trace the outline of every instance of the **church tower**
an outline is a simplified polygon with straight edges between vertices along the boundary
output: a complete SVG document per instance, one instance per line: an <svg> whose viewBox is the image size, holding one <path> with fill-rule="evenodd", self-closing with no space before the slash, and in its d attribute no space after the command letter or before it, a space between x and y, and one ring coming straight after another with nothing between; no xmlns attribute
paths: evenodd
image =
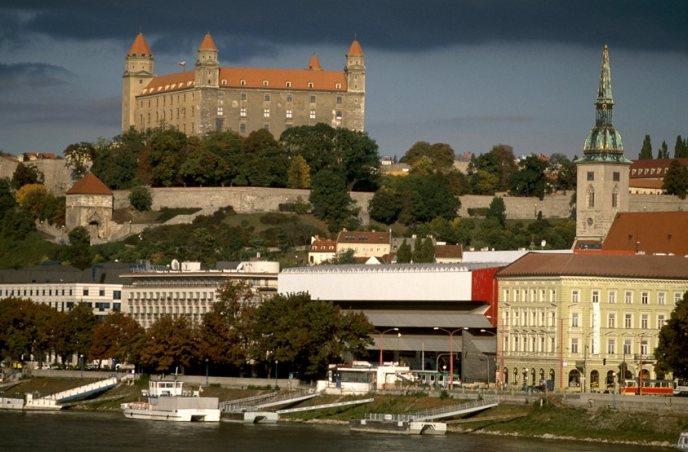
<svg viewBox="0 0 688 452"><path fill-rule="evenodd" d="M197 124L197 133L201 135L211 131L219 131L223 130L224 124L224 111L222 103L223 101L219 95L219 74L218 49L210 33L206 33L198 49L194 77L194 84L198 97L198 102L194 120Z"/></svg>
<svg viewBox="0 0 688 452"><path fill-rule="evenodd" d="M345 73L347 82L347 110L348 114L344 119L344 126L352 130L364 131L365 103L365 84L366 80L365 63L365 57L359 41L354 39L349 48L346 55Z"/></svg>
<svg viewBox="0 0 688 452"><path fill-rule="evenodd" d="M125 68L123 76L122 89L122 130L126 131L132 126L136 126L136 96L140 94L154 76L154 59L151 51L142 33L139 33L136 37L129 50L125 59Z"/></svg>
<svg viewBox="0 0 688 452"><path fill-rule="evenodd" d="M576 246L597 247L604 240L617 212L629 211L629 170L631 162L624 156L621 136L613 126L612 115L614 102L612 94L611 75L608 49L606 44L602 52L602 63L596 105L596 121L584 143L583 156L577 163L576 226Z"/></svg>

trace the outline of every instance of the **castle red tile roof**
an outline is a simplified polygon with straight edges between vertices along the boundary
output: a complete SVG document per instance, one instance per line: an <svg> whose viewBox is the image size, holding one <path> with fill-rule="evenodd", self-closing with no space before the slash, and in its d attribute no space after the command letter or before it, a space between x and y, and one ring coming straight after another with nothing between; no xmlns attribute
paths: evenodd
<svg viewBox="0 0 688 452"><path fill-rule="evenodd" d="M362 56L364 55L362 49L358 40L354 39L349 48L348 53L347 51L347 56Z"/></svg>
<svg viewBox="0 0 688 452"><path fill-rule="evenodd" d="M602 250L623 250L648 254L673 254L681 256L688 255L688 212L673 211L671 212L628 212L618 213L602 245Z"/></svg>
<svg viewBox="0 0 688 452"><path fill-rule="evenodd" d="M142 33L138 33L136 37L129 50L127 54L129 56L151 56L152 54L151 50Z"/></svg>
<svg viewBox="0 0 688 452"><path fill-rule="evenodd" d="M354 243L377 244L390 244L391 240L390 232L357 231L342 231L338 234L337 243Z"/></svg>
<svg viewBox="0 0 688 452"><path fill-rule="evenodd" d="M346 92L347 88L346 78L344 72L319 70L298 69L260 68L236 67L221 67L219 77L220 87L256 89L281 89L323 91L333 91ZM193 70L154 77L142 92L143 95L174 91L193 88L195 76Z"/></svg>
<svg viewBox="0 0 688 452"><path fill-rule="evenodd" d="M218 50L216 45L210 33L206 33L202 41L199 46L198 50L212 50L216 51Z"/></svg>
<svg viewBox="0 0 688 452"><path fill-rule="evenodd" d="M497 278L508 277L525 277L538 276L547 277L570 276L612 277L659 279L671 279L688 280L688 258L681 256L633 255L611 255L555 253L528 253L497 273Z"/></svg>
<svg viewBox="0 0 688 452"><path fill-rule="evenodd" d="M91 173L87 173L83 178L75 182L75 184L65 193L68 195L84 194L95 195L113 195L112 191L97 177Z"/></svg>

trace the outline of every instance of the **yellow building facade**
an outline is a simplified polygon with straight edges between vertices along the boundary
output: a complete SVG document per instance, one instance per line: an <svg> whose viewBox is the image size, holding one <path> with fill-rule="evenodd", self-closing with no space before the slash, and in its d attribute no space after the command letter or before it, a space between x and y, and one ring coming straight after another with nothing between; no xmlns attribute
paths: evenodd
<svg viewBox="0 0 688 452"><path fill-rule="evenodd" d="M677 256L540 255L528 254L498 273L499 295L498 351L499 379L505 385L518 387L539 385L549 380L554 388L581 391L602 391L619 387L625 380L670 378L656 373L654 351L658 344L659 331L669 318L674 307L688 289L688 259Z"/></svg>

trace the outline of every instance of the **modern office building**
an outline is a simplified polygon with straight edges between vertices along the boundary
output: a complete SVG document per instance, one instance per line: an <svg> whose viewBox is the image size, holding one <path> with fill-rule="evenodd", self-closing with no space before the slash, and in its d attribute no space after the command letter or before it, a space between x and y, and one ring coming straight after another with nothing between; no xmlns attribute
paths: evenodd
<svg viewBox="0 0 688 452"><path fill-rule="evenodd" d="M146 328L165 315L177 316L186 316L192 324L201 322L204 314L211 310L212 306L217 300L217 289L230 282L239 282L247 284L254 290L254 302L260 302L277 292L277 276L279 272L279 263L266 261L253 261L237 263L222 263L212 270L202 269L199 262L174 262L169 267L148 265L133 266L128 272L121 275L122 280L126 281L123 296L123 312L131 316L141 325Z"/></svg>

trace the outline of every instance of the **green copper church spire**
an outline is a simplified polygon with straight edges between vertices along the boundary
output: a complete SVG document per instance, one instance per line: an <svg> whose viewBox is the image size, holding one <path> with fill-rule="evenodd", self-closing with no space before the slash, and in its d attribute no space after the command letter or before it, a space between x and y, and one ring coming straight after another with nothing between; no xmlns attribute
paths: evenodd
<svg viewBox="0 0 688 452"><path fill-rule="evenodd" d="M612 122L612 114L614 102L612 93L611 76L608 47L605 43L602 52L602 60L600 77L596 103L596 119L595 124L586 138L583 151L585 160L629 162L623 155L623 146L620 134L615 129Z"/></svg>

